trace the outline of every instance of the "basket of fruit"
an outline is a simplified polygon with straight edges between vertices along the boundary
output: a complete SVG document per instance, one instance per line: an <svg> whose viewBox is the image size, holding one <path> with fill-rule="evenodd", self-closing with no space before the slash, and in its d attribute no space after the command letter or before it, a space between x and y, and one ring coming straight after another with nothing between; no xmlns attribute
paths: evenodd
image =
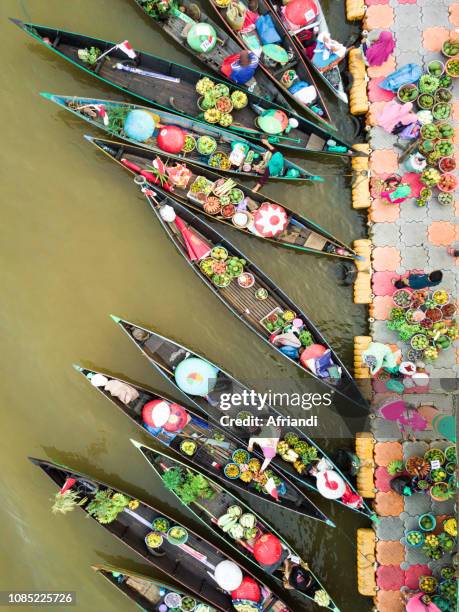
<svg viewBox="0 0 459 612"><path fill-rule="evenodd" d="M213 274L213 266L214 260L211 258L207 258L200 261L199 266L201 270L206 276L211 277Z"/></svg>
<svg viewBox="0 0 459 612"><path fill-rule="evenodd" d="M253 274L247 272L243 272L238 278L238 284L243 288L249 288L253 286L255 282L255 278Z"/></svg>
<svg viewBox="0 0 459 612"><path fill-rule="evenodd" d="M411 304L411 292L407 289L399 289L393 294L392 298L395 305L402 308L408 308Z"/></svg>
<svg viewBox="0 0 459 612"><path fill-rule="evenodd" d="M446 57L451 58L459 54L459 42L454 40L447 40L443 43L442 48L442 52Z"/></svg>
<svg viewBox="0 0 459 612"><path fill-rule="evenodd" d="M163 517L158 517L153 520L152 525L151 524L152 528L155 532L163 533L167 533L168 530L170 526L169 520Z"/></svg>
<svg viewBox="0 0 459 612"><path fill-rule="evenodd" d="M439 137L439 130L435 124L431 123L427 123L423 125L422 126L420 130L421 136L424 139L430 140L434 140Z"/></svg>
<svg viewBox="0 0 459 612"><path fill-rule="evenodd" d="M222 113L229 113L231 112L233 108L233 104L229 96L225 95L220 96L222 97L217 98L215 107Z"/></svg>
<svg viewBox="0 0 459 612"><path fill-rule="evenodd" d="M425 312L427 318L434 322L442 321L441 320L443 315L441 309L437 307L432 307L434 308L428 308Z"/></svg>
<svg viewBox="0 0 459 612"><path fill-rule="evenodd" d="M221 213L223 217L227 219L231 219L234 215L236 211L235 206L232 204L226 204L226 205L222 207Z"/></svg>
<svg viewBox="0 0 459 612"><path fill-rule="evenodd" d="M420 576L419 581L419 589L425 593L430 594L434 593L436 591L438 583L436 578L432 576L424 575L425 576Z"/></svg>
<svg viewBox="0 0 459 612"><path fill-rule="evenodd" d="M447 500L450 496L450 492L447 483L443 482L439 482L432 485L430 491L430 495L433 501L437 501L442 502Z"/></svg>
<svg viewBox="0 0 459 612"><path fill-rule="evenodd" d="M210 108L204 112L204 120L212 124L218 123L219 122L221 117L221 113L218 109L214 108Z"/></svg>
<svg viewBox="0 0 459 612"><path fill-rule="evenodd" d="M441 87L436 91L435 96L435 101L438 102L450 102L452 99L452 93L450 90L443 87Z"/></svg>
<svg viewBox="0 0 459 612"><path fill-rule="evenodd" d="M211 251L211 255L214 259L221 260L226 260L228 257L228 252L226 248L220 245L216 245Z"/></svg>
<svg viewBox="0 0 459 612"><path fill-rule="evenodd" d="M434 530L436 526L436 521L435 517L431 514L430 513L426 513L426 514L421 515L418 520L418 524L421 530L425 532L429 532Z"/></svg>
<svg viewBox="0 0 459 612"><path fill-rule="evenodd" d="M219 198L215 196L208 196L206 200L203 205L203 210L208 214L213 215L217 215L221 210L222 206L221 202Z"/></svg>
<svg viewBox="0 0 459 612"><path fill-rule="evenodd" d="M164 598L164 602L169 609L175 609L179 611L182 600L182 598L180 594L173 592L168 592Z"/></svg>
<svg viewBox="0 0 459 612"><path fill-rule="evenodd" d="M421 351L425 349L429 346L429 341L425 334L416 334L411 338L410 343L411 347L416 350Z"/></svg>
<svg viewBox="0 0 459 612"><path fill-rule="evenodd" d="M437 123L438 133L439 131L439 137L442 139L448 139L453 137L454 135L454 129L452 125L447 122Z"/></svg>
<svg viewBox="0 0 459 612"><path fill-rule="evenodd" d="M435 151L442 157L447 157L453 154L455 149L454 146L450 140L439 140L435 145Z"/></svg>
<svg viewBox="0 0 459 612"><path fill-rule="evenodd" d="M232 279L229 275L225 273L226 274L215 274L212 276L212 280L213 284L219 288L224 288L230 285Z"/></svg>
<svg viewBox="0 0 459 612"><path fill-rule="evenodd" d="M423 357L426 361L431 362L435 361L438 357L438 350L434 347L427 347L423 352Z"/></svg>
<svg viewBox="0 0 459 612"><path fill-rule="evenodd" d="M202 77L204 78L199 79L195 86L196 92L202 96L209 92L210 91L214 88L214 83L211 79L207 77Z"/></svg>
<svg viewBox="0 0 459 612"><path fill-rule="evenodd" d="M446 156L448 157L442 157L439 162L438 166L441 172L446 173L448 173L454 171L456 167L456 162L454 157L450 157Z"/></svg>
<svg viewBox="0 0 459 612"><path fill-rule="evenodd" d="M439 337L435 339L435 347L438 349L442 350L446 350L450 348L452 343L451 339L448 336L444 335L440 335Z"/></svg>
<svg viewBox="0 0 459 612"><path fill-rule="evenodd" d="M183 596L181 603L180 610L184 612L191 612L195 610L196 606L196 601L193 597L189 596L185 596L184 598Z"/></svg>
<svg viewBox="0 0 459 612"><path fill-rule="evenodd" d="M225 274L227 271L227 265L226 261L217 260L213 260L212 266L212 270L214 274Z"/></svg>
<svg viewBox="0 0 459 612"><path fill-rule="evenodd" d="M205 155L210 155L217 149L217 144L216 140L212 137L204 135L198 138L197 143L197 150L200 154Z"/></svg>
<svg viewBox="0 0 459 612"><path fill-rule="evenodd" d="M445 519L442 524L444 532L448 534L453 537L457 537L457 519L454 517L450 517L446 519Z"/></svg>
<svg viewBox="0 0 459 612"><path fill-rule="evenodd" d="M233 256L227 260L227 271L230 276L235 277L239 277L244 271L244 266L246 263L246 261L235 256Z"/></svg>
<svg viewBox="0 0 459 612"><path fill-rule="evenodd" d="M170 544L177 545L181 545L185 544L188 539L188 532L185 528L178 525L175 525L168 530L167 535L167 539Z"/></svg>
<svg viewBox="0 0 459 612"><path fill-rule="evenodd" d="M443 451L441 449L437 448L430 448L424 455L424 459L430 463L438 461L442 466L445 462L445 455Z"/></svg>
<svg viewBox="0 0 459 612"><path fill-rule="evenodd" d="M429 187L432 187L436 185L440 179L440 173L437 169L433 168L428 168L422 172L420 179L423 184Z"/></svg>
<svg viewBox="0 0 459 612"><path fill-rule="evenodd" d="M456 187L457 187L458 181L455 175L451 173L445 173L441 175L441 176L437 186L440 191L448 193L455 191Z"/></svg>
<svg viewBox="0 0 459 612"><path fill-rule="evenodd" d="M242 190L238 188L232 188L229 194L230 199L233 204L237 204L243 200L245 196Z"/></svg>
<svg viewBox="0 0 459 612"><path fill-rule="evenodd" d="M248 451L245 449L238 449L233 452L232 456L233 462L239 465L243 464L247 464L250 459L250 455Z"/></svg>
<svg viewBox="0 0 459 612"><path fill-rule="evenodd" d="M209 159L209 166L216 169L225 170L229 170L231 167L231 163L228 157L224 152L217 151L213 153Z"/></svg>
<svg viewBox="0 0 459 612"><path fill-rule="evenodd" d="M454 202L454 197L452 193L442 192L438 194L437 198L440 205L445 206L449 206L453 204Z"/></svg>
<svg viewBox="0 0 459 612"><path fill-rule="evenodd" d="M451 578L441 582L438 587L439 594L446 598L448 602L452 602L452 605L448 605L447 611L452 610L455 603L457 599L457 591L458 587L457 580L453 578Z"/></svg>
<svg viewBox="0 0 459 612"><path fill-rule="evenodd" d="M425 536L421 531L417 530L412 530L407 532L405 536L405 540L411 547L415 548L419 548L424 544L425 540Z"/></svg>
<svg viewBox="0 0 459 612"><path fill-rule="evenodd" d="M409 102L413 102L418 96L418 89L415 84L407 84L400 86L397 92L397 96L399 100L403 103Z"/></svg>
<svg viewBox="0 0 459 612"><path fill-rule="evenodd" d="M418 87L421 94L433 94L438 88L440 84L439 78L435 77L430 74L423 74L419 80Z"/></svg>
<svg viewBox="0 0 459 612"><path fill-rule="evenodd" d="M234 480L240 477L240 466L235 463L229 463L224 466L224 473L227 478L231 480Z"/></svg>
<svg viewBox="0 0 459 612"><path fill-rule="evenodd" d="M433 76L439 79L443 75L445 68L444 63L439 60L434 60L430 61L427 67L428 73Z"/></svg>
<svg viewBox="0 0 459 612"><path fill-rule="evenodd" d="M149 532L145 537L145 543L148 548L153 550L157 549L162 545L164 540L162 535L159 533L153 532Z"/></svg>
<svg viewBox="0 0 459 612"><path fill-rule="evenodd" d="M418 106L422 109L425 110L429 110L433 107L434 103L434 97L432 94L428 93L421 93L418 97L417 102Z"/></svg>
<svg viewBox="0 0 459 612"><path fill-rule="evenodd" d="M196 139L191 135L186 133L184 143L182 148L182 152L185 153L189 153L193 151L196 147Z"/></svg>
<svg viewBox="0 0 459 612"><path fill-rule="evenodd" d="M197 449L197 444L195 441L191 440L183 440L180 444L180 449L184 454L188 456L192 456L196 453Z"/></svg>
<svg viewBox="0 0 459 612"><path fill-rule="evenodd" d="M248 98L246 93L239 90L236 90L231 93L231 101L233 105L234 109L239 110L244 108L248 103Z"/></svg>
<svg viewBox="0 0 459 612"><path fill-rule="evenodd" d="M450 118L451 114L452 107L450 103L444 102L437 102L432 109L432 113L435 120L446 120Z"/></svg>
<svg viewBox="0 0 459 612"><path fill-rule="evenodd" d="M459 60L456 58L452 58L447 61L445 66L446 72L449 76L453 78L453 79L459 77Z"/></svg>
<svg viewBox="0 0 459 612"><path fill-rule="evenodd" d="M455 446L451 445L446 448L444 452L446 461L450 463L452 462L456 462L457 460L457 451Z"/></svg>
<svg viewBox="0 0 459 612"><path fill-rule="evenodd" d="M229 113L221 113L221 115L218 121L219 124L223 127L227 127L231 126L233 122L233 118L231 114Z"/></svg>

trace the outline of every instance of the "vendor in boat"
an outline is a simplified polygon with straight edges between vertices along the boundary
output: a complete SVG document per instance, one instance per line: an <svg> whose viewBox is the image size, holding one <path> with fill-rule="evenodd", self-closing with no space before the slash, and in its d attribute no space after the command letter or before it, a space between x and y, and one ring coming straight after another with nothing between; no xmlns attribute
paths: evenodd
<svg viewBox="0 0 459 612"><path fill-rule="evenodd" d="M313 578L306 563L297 563L289 558L284 561L283 570L283 587L290 590L294 589L306 594L313 595Z"/></svg>
<svg viewBox="0 0 459 612"><path fill-rule="evenodd" d="M142 420L145 428L156 437L160 433L169 438L169 443L179 434L192 419L191 415L179 404L168 402L162 399L157 399L147 402L142 409Z"/></svg>
<svg viewBox="0 0 459 612"><path fill-rule="evenodd" d="M259 60L255 53L243 49L241 52L232 55L224 59L221 69L221 71L227 78L240 85L245 85L249 86L249 83L253 78L259 64Z"/></svg>

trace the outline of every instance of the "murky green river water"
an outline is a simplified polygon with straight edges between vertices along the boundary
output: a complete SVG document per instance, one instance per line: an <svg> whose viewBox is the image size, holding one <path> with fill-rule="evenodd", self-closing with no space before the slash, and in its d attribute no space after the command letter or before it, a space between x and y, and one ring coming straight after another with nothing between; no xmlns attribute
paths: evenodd
<svg viewBox="0 0 459 612"><path fill-rule="evenodd" d="M191 64L189 57L162 36L129 0L2 0L0 7L2 46L1 148L2 220L0 227L0 268L2 295L0 302L2 430L0 589L6 590L77 590L79 611L131 610L130 603L89 569L92 563L105 562L155 574L79 511L62 518L50 514L51 483L27 461L27 455L49 458L88 472L189 520L188 514L162 489L128 439L141 433L92 390L70 365L74 362L106 370L164 391L172 392L113 324L108 315L114 313L144 323L197 350L245 382L274 379L290 390L304 390L304 375L275 354L227 311L181 260L125 174L91 148L82 138L91 129L39 97L39 91L115 98L113 91L57 58L7 21L9 15L117 41L128 39L135 46ZM353 335L365 332L365 310L352 304L352 289L335 285L336 261L288 252L230 232L233 239L306 310L351 366ZM320 503L337 525L336 530L280 512L265 514L312 564L344 612L370 610L370 602L356 595L354 529L367 523L343 508ZM363 219L351 209L346 163L302 159L302 163L327 178L326 184L310 186L268 186L269 194L307 214L348 242L363 235ZM356 31L343 23L343 2L328 0L330 23L346 38ZM336 431L340 421L333 413L320 416ZM344 114L337 122L348 135L353 127ZM338 441L322 440L325 447L334 448ZM294 610L310 609L305 604L295 603ZM203 526L195 526L201 534L209 535Z"/></svg>

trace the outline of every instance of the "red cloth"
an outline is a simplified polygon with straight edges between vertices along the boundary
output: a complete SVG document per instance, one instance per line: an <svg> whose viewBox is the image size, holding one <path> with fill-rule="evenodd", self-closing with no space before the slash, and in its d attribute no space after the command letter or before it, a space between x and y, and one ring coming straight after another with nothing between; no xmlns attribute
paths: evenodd
<svg viewBox="0 0 459 612"><path fill-rule="evenodd" d="M175 224L181 233L185 242L190 260L195 261L201 259L207 255L208 255L211 249L208 244L191 230L180 217L176 216L175 220Z"/></svg>

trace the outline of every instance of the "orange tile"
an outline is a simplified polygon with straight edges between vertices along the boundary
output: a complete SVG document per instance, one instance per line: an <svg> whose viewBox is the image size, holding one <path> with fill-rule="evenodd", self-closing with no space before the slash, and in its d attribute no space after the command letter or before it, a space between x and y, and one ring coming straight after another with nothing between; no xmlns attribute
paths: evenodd
<svg viewBox="0 0 459 612"><path fill-rule="evenodd" d="M381 590L381 589L377 592L376 599L376 609L380 612L402 612L406 609L399 591L395 591Z"/></svg>
<svg viewBox="0 0 459 612"><path fill-rule="evenodd" d="M377 222L394 222L399 218L400 214L400 210L399 205L395 204L389 204L385 199L377 198L373 200L370 210L370 217L372 221Z"/></svg>
<svg viewBox="0 0 459 612"><path fill-rule="evenodd" d="M376 271L391 271L395 270L399 267L401 259L400 256L400 252L397 248L389 246L383 247L376 247L373 251L373 269Z"/></svg>
<svg viewBox="0 0 459 612"><path fill-rule="evenodd" d="M454 3L456 4L451 4L449 7L449 19L452 24L457 27L459 27L459 3Z"/></svg>
<svg viewBox="0 0 459 612"><path fill-rule="evenodd" d="M432 244L439 246L449 246L455 241L457 233L457 226L449 222L441 221L435 221L430 224L428 231L429 239Z"/></svg>
<svg viewBox="0 0 459 612"><path fill-rule="evenodd" d="M382 77L386 77L388 75L396 69L396 63L394 55L390 55L386 61L380 66L372 66L367 68L367 73L370 78Z"/></svg>
<svg viewBox="0 0 459 612"><path fill-rule="evenodd" d="M393 460L403 460L402 445L398 442L379 442L375 444L374 454L375 460L377 465L386 467Z"/></svg>
<svg viewBox="0 0 459 612"><path fill-rule="evenodd" d="M385 541L379 540L376 545L376 558L378 562L383 565L399 565L405 561L405 547L398 541Z"/></svg>
<svg viewBox="0 0 459 612"><path fill-rule="evenodd" d="M388 5L374 5L368 7L365 16L364 27L366 30L381 29L387 29L393 24L394 18L394 10Z"/></svg>
<svg viewBox="0 0 459 612"><path fill-rule="evenodd" d="M459 364L459 346L456 350L456 363Z"/></svg>
<svg viewBox="0 0 459 612"><path fill-rule="evenodd" d="M386 173L390 174L396 172L398 169L398 155L394 150L386 149L372 151L369 162L370 168L373 173L381 174Z"/></svg>
<svg viewBox="0 0 459 612"><path fill-rule="evenodd" d="M387 492L380 492L376 493L375 504L375 510L379 516L399 516L404 510L404 501L402 496L392 491ZM398 566L399 562L396 563Z"/></svg>
<svg viewBox="0 0 459 612"><path fill-rule="evenodd" d="M376 296L373 301L374 311L374 315L375 319L380 320L386 320L389 318L389 314L394 305L393 303L392 296L385 295L387 296Z"/></svg>
<svg viewBox="0 0 459 612"><path fill-rule="evenodd" d="M455 203L455 212L456 216L459 216L459 200L456 200Z"/></svg>
<svg viewBox="0 0 459 612"><path fill-rule="evenodd" d="M449 29L442 27L431 27L424 30L423 37L423 46L427 49L431 51L441 51L442 46L444 41L448 39L449 35Z"/></svg>

